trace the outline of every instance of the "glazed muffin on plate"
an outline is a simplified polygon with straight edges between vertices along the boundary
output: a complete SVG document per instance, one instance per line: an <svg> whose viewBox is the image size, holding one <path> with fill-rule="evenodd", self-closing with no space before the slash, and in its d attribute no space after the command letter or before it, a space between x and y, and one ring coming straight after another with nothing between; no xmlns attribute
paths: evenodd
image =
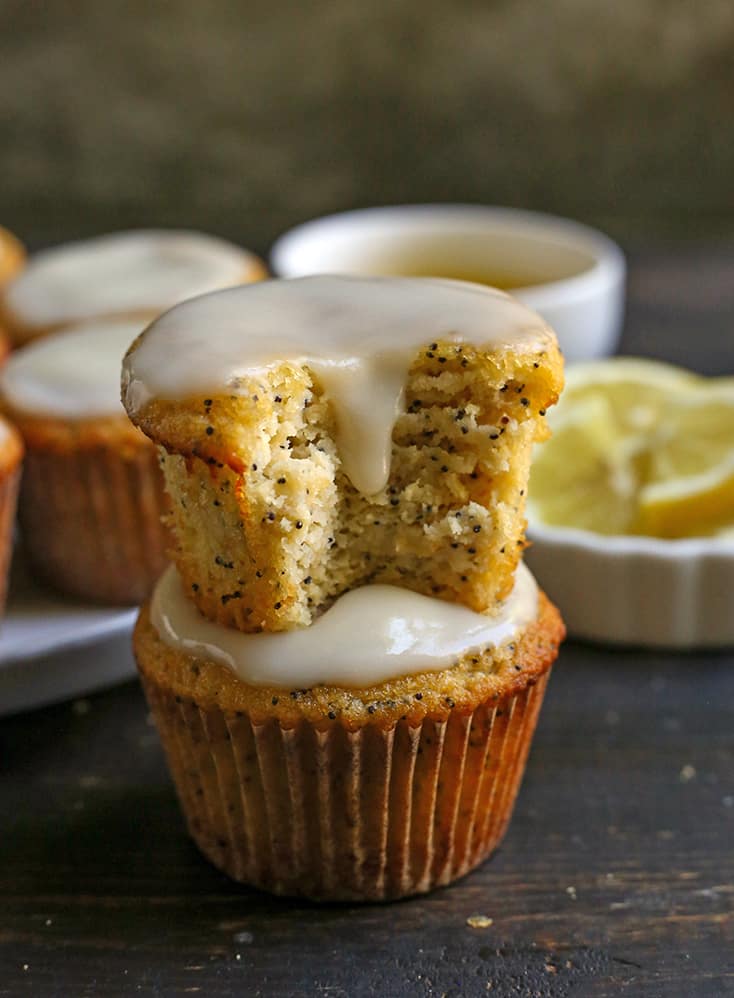
<svg viewBox="0 0 734 998"><path fill-rule="evenodd" d="M150 326L129 352L123 368L123 395L129 414L159 446L173 506L174 559L141 612L134 638L136 658L191 833L205 855L234 878L278 893L332 900L381 900L425 891L465 873L495 849L509 821L547 679L564 631L561 619L522 564L525 489L532 441L544 437L544 412L561 390L561 363L553 335L537 316L498 293L453 281L323 278L275 282L205 296L174 309Z"/></svg>
<svg viewBox="0 0 734 998"><path fill-rule="evenodd" d="M112 320L91 323L54 334L16 350L0 374L0 396L4 410L16 424L25 442L26 456L19 505L19 514L24 546L35 574L64 593L90 601L113 604L132 604L142 602L166 564L167 533L161 519L168 508L155 448L140 431L131 425L119 401L119 372L122 356L142 329L140 321Z"/></svg>
<svg viewBox="0 0 734 998"><path fill-rule="evenodd" d="M562 389L562 364L555 337L536 314L501 293L471 284L421 279L318 277L256 284L192 300L170 311L154 323L125 359L124 402L131 418L158 446L172 504L171 523L176 542L174 558L188 591L205 616L243 631L284 630L307 625L344 591L369 583L391 583L481 611L508 596L524 545L526 488L532 445L547 434L545 414Z"/></svg>
<svg viewBox="0 0 734 998"><path fill-rule="evenodd" d="M116 317L146 321L184 299L220 288L261 279L266 273L264 263L252 253L222 239L194 231L141 229L115 233L51 248L33 255L24 271L0 291L0 325L4 325L16 343L21 343L64 327L86 321Z"/></svg>

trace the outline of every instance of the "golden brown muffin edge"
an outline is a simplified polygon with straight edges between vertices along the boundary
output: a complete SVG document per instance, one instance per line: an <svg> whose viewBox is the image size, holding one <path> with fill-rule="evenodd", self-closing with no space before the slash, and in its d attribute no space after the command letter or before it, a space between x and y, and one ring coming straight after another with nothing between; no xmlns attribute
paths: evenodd
<svg viewBox="0 0 734 998"><path fill-rule="evenodd" d="M337 723L352 731L369 724L384 730L403 720L418 725L425 719L446 720L452 712L470 712L488 700L500 701L535 683L554 663L566 630L558 610L541 591L537 618L514 640L488 652L466 655L450 669L401 677L375 686L349 689L331 685L316 685L307 689L255 686L243 682L227 666L187 655L162 642L151 622L149 603L142 607L134 632L133 645L140 672L147 681L172 693L182 702L207 708L215 705L226 713L247 715L255 724L275 719L286 729L305 721L321 729Z"/></svg>

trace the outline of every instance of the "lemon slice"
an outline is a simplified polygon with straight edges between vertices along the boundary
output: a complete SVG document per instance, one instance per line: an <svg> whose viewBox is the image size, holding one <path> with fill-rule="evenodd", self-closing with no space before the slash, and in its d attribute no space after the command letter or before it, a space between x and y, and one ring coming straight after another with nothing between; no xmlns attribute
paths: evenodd
<svg viewBox="0 0 734 998"><path fill-rule="evenodd" d="M652 443L647 480L640 492L636 531L672 538L715 533L734 523L734 390L728 382L713 382L710 389L699 390L679 400L662 422Z"/></svg>
<svg viewBox="0 0 734 998"><path fill-rule="evenodd" d="M630 444L617 433L612 406L608 399L600 395L589 395L567 409L561 419L556 419L552 438L537 449L531 471L528 505L529 517L551 525L567 525L602 533L621 533L627 530L635 515L637 483Z"/></svg>
<svg viewBox="0 0 734 998"><path fill-rule="evenodd" d="M566 391L549 421L555 436L537 450L529 485L529 517L551 525L573 526L605 534L645 534L669 538L715 534L729 537L734 529L734 378L707 379L673 366L637 358L617 358L573 366L568 373Z"/></svg>
<svg viewBox="0 0 734 998"><path fill-rule="evenodd" d="M584 398L601 395L608 400L619 434L644 434L654 429L670 406L671 398L691 391L705 384L705 379L681 368L655 361L632 357L621 357L574 365L567 371L565 391L551 418L551 427L556 419L562 419L565 412Z"/></svg>
<svg viewBox="0 0 734 998"><path fill-rule="evenodd" d="M634 525L634 532L667 538L678 538L725 533L732 530L731 524L734 519L734 457L725 464L699 475L665 481L647 486L641 490L638 515Z"/></svg>

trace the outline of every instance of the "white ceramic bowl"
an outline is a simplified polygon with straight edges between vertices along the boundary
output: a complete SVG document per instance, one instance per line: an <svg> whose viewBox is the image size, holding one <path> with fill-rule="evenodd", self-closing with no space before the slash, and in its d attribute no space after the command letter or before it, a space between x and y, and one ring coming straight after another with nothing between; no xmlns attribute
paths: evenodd
<svg viewBox="0 0 734 998"><path fill-rule="evenodd" d="M513 275L513 295L540 313L555 330L568 362L612 354L618 342L623 316L626 266L620 247L602 233L572 221L548 215L492 206L449 204L367 208L320 218L288 231L275 242L270 258L273 273L284 278L317 273L385 274L420 273L438 276L479 275Z"/></svg>
<svg viewBox="0 0 734 998"><path fill-rule="evenodd" d="M531 520L528 536L532 543L524 558L545 591L559 607L571 636L607 643L647 646L680 650L734 646L734 538L699 538L671 540L634 536L609 537L578 529L551 527Z"/></svg>

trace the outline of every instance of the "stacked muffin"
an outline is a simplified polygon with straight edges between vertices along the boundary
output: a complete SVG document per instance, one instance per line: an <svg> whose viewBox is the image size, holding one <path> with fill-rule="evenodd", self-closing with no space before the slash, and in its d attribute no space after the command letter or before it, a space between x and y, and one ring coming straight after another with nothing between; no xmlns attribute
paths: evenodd
<svg viewBox="0 0 734 998"><path fill-rule="evenodd" d="M0 376L3 405L25 440L26 456L19 510L25 548L35 573L64 593L92 601L116 604L141 602L166 564L167 535L160 522L168 506L153 445L128 421L119 400L119 366L128 346L155 315L188 296L262 277L265 269L257 258L241 248L198 232L143 230L119 233L57 247L34 255L25 269L0 293L0 313L18 348Z"/></svg>
<svg viewBox="0 0 734 998"><path fill-rule="evenodd" d="M562 388L561 362L554 336L536 315L498 292L455 282L401 279L305 278L231 290L184 303L155 322L127 354L122 397L132 420L157 444L170 497L175 561L140 616L134 640L138 662L191 833L207 857L235 878L278 892L327 899L384 899L426 890L460 876L493 851L509 819L542 696L564 626L520 562L524 541L524 503L532 444L546 435L544 415Z"/></svg>

